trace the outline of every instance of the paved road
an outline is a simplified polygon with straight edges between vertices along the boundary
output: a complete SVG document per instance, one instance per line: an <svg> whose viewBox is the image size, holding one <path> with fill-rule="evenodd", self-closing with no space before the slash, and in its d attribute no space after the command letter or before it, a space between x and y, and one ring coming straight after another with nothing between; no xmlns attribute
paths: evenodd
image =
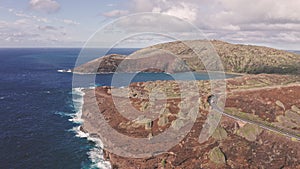
<svg viewBox="0 0 300 169"><path fill-rule="evenodd" d="M256 125L264 129L279 133L288 137L293 138L294 138L300 141L300 136L290 133L272 126L265 125L255 121L247 119L243 119L239 117L229 114L221 110L217 105L217 97L212 95L208 99L208 101L213 110L224 115L234 119L242 121Z"/></svg>

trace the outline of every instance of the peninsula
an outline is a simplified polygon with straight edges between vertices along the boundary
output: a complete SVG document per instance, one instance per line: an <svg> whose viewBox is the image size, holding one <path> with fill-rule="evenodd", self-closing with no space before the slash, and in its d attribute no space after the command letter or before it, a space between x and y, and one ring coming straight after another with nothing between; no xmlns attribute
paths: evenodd
<svg viewBox="0 0 300 169"><path fill-rule="evenodd" d="M207 100L212 95L211 81L195 81L199 89L199 104L197 108L197 117L190 131L175 145L166 152L161 153L145 158L123 157L106 150L104 145L105 158L111 162L113 168L174 168L178 169L185 168L189 169L202 168L300 168L300 96L300 55L280 50L264 47L245 45L238 45L214 40L210 42L219 56L227 73L243 73L244 75L226 80L226 100L223 113L220 122L209 138L203 142L199 142L199 136L205 122L209 117L209 113L213 108ZM99 138L104 134L110 135L110 131L101 130L102 123L99 119L103 117L108 125L117 132L133 138L146 138L150 140L171 128L177 130L183 128L182 121L192 118L181 111L183 107L190 109L194 108L192 104L182 105L182 89L188 91L191 84L187 81L179 82L183 87L179 88L178 81L151 81L131 83L129 87L115 88L109 86L97 87L93 89L86 89L85 93L82 118L84 121L81 127L82 131ZM189 66L188 70L178 62L165 60L167 64L163 65L163 69L150 69L145 71L175 73L188 71L202 72L206 69L203 64L195 59L195 53L187 47L207 42L201 41L187 41L185 42L173 42L151 46L137 51L130 55L138 55L154 48L172 53L181 59ZM72 71L83 73L107 73L117 71L120 63L129 56L124 56L115 54L102 57L77 67ZM163 91L167 99L158 101L163 105L159 105L157 110L158 116L154 121L146 118L128 119L122 115L118 107L123 106L123 110L127 110L125 99L129 98L131 106L140 112L140 117L146 116L151 105L150 95L154 90ZM124 72L133 72L143 67L145 62L151 62L153 58L148 58L142 62L139 58L135 58L136 67L125 67ZM169 54L163 55L156 52L156 56L169 58ZM161 106L166 108L163 113L159 112ZM192 103L192 100L187 100L187 103ZM187 98L193 100L193 96ZM192 95L196 93L188 93Z"/></svg>
<svg viewBox="0 0 300 169"><path fill-rule="evenodd" d="M138 70L151 66L151 62L152 64L163 69L159 70L144 70L142 71L155 72L161 72L174 73L190 71L198 72L202 72L206 70L206 65L203 64L204 59L210 59L206 56L214 55L218 55L222 63L225 72L230 73L244 73L253 74L266 73L289 74L300 74L300 55L298 54L266 47L248 45L232 44L226 42L215 40L210 41L200 40L192 40L190 41L178 41L160 44L141 49L128 56L113 54L104 56L77 67L73 71L76 73L108 73L115 72L122 61L127 59L131 61L131 64L126 67L126 65L122 65L122 71L127 72L135 72ZM174 59L174 57L178 57L180 59ZM147 57L143 55L149 55Z"/></svg>

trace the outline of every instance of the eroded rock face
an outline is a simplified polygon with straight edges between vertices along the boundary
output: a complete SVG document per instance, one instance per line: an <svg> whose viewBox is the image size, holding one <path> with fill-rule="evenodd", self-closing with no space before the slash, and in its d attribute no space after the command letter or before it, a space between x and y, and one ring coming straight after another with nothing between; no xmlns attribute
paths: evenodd
<svg viewBox="0 0 300 169"><path fill-rule="evenodd" d="M119 156L108 151L105 151L106 157L112 164L114 168L173 168L178 169L187 168L187 169L198 168L300 168L300 143L299 141L277 133L260 128L252 124L246 123L224 116L222 118L217 128L209 139L203 143L199 143L198 139L204 123L207 119L208 112L210 108L206 101L210 94L210 86L208 81L199 81L200 90L201 96L198 101L200 103L198 115L192 128L185 137L167 152L147 158L131 158ZM173 80L156 82L134 83L130 85L130 93L126 94L130 99L130 104L138 110L146 103L152 106L149 97L151 90L168 87L166 95L169 97L166 102L162 101L153 107L158 118L149 120L144 116L150 112L146 110L140 112L141 117L131 120L124 117L114 105L109 87L99 87L95 89L98 110L94 110L89 106L95 98L89 95L89 91L86 91L83 115L84 123L81 130L97 135L102 130L96 126L101 126L98 120L100 114L103 115L107 123L115 130L127 136L135 138L146 138L150 140L162 133L169 128L179 128L183 126L180 120L186 120L190 118L180 111L181 108L185 109L190 107L180 103L178 87ZM264 124L271 124L293 133L294 134L300 131L297 127L298 121L300 102L299 98L300 94L299 77L291 76L269 75L262 74L260 75L249 75L227 80L227 93L228 93L225 110L241 118L248 118ZM119 105L126 105L121 98L126 95L121 92L126 89L121 89L118 92ZM277 100L280 100L285 109L278 105ZM285 121L290 121L284 126L279 126ZM144 127L151 122L151 126Z"/></svg>
<svg viewBox="0 0 300 169"><path fill-rule="evenodd" d="M78 73L107 73L114 72L116 71L118 66L125 58L125 56L124 55L112 54L110 55L104 56L97 59L91 61L75 68L74 68L73 72Z"/></svg>

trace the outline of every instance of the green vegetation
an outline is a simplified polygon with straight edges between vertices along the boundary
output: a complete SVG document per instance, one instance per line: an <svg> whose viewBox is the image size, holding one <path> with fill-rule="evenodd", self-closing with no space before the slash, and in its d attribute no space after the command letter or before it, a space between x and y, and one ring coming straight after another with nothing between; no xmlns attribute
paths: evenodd
<svg viewBox="0 0 300 169"><path fill-rule="evenodd" d="M201 72L205 70L213 70L220 71L220 65L224 66L224 71L228 72L253 74L266 73L273 74L271 73L280 74L300 74L300 55L280 50L265 47L246 45L232 44L215 40L211 41L199 40L193 40L191 41L186 41L180 42L178 41L160 44L148 47L137 51L130 55L130 61L125 61L126 56L118 55L109 55L95 60L75 68L73 72L88 73L97 73L113 72L117 69L119 64L122 62L122 71L127 72L135 72L155 65L163 71L170 73L192 71ZM221 63L219 63L211 56L220 57ZM148 55L150 50L151 55L144 57L144 55ZM164 60L157 61L157 57ZM176 59L171 54L176 55ZM207 62L206 66L203 65Z"/></svg>
<svg viewBox="0 0 300 169"><path fill-rule="evenodd" d="M161 162L162 167L165 167L166 163L166 160L164 159L162 159Z"/></svg>

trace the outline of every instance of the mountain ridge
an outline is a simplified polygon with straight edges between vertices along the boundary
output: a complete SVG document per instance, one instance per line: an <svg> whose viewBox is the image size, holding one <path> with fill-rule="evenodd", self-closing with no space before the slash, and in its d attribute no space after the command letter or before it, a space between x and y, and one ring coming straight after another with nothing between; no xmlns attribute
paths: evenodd
<svg viewBox="0 0 300 169"><path fill-rule="evenodd" d="M209 41L205 40L189 40L187 41L177 41L159 44L143 48L127 56L115 54L104 56L77 67L73 71L76 73L109 73L117 71L134 72L142 70L147 67L151 70L144 70L147 72L161 72L174 73L190 71L198 72L202 72L206 70L223 70L228 73L238 73L257 74L261 73L290 74L295 74L300 73L300 54L290 52L261 46L237 44L233 44L217 40L213 40ZM215 63L218 56L221 62ZM124 62L120 68L118 68L122 62ZM223 65L223 69L219 67Z"/></svg>

